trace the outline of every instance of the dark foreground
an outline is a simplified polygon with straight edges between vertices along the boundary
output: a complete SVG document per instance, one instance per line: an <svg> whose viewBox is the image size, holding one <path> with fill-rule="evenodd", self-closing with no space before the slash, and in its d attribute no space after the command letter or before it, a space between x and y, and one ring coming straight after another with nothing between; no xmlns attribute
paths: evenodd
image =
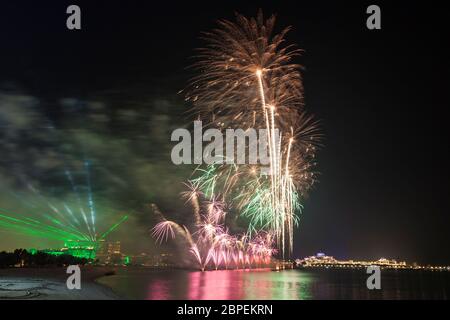
<svg viewBox="0 0 450 320"><path fill-rule="evenodd" d="M118 297L111 289L97 283L95 279L103 276L112 270L102 267L90 267L86 266L81 268L81 290L69 290L65 282L70 275L66 273L66 268L22 268L0 269L0 300L19 299L48 300L102 300L117 299Z"/></svg>

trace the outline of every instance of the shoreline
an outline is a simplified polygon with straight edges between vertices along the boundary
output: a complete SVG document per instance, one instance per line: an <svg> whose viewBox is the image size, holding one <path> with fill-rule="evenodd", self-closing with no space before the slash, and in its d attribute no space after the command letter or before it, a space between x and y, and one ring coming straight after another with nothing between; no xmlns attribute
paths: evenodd
<svg viewBox="0 0 450 320"><path fill-rule="evenodd" d="M67 278L71 275L66 273L66 268L62 267L34 268L16 268L0 269L0 300L108 300L121 299L111 288L98 282L97 280L108 275L114 269L109 267L85 266L80 266L81 272L81 289L77 290L69 290L66 285Z"/></svg>

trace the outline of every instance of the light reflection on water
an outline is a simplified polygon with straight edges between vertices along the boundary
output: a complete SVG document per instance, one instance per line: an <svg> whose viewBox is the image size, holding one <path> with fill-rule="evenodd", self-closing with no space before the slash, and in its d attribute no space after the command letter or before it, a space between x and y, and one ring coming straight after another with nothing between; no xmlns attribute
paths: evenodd
<svg viewBox="0 0 450 320"><path fill-rule="evenodd" d="M215 271L155 270L140 268L126 268L118 270L116 275L100 278L99 282L110 287L121 297L131 299L144 299L159 300L176 299L199 300L292 300L315 299L448 299L450 290L448 286L450 277L449 273L441 274L387 271L382 275L382 290L368 290L366 286L367 275L364 270L343 271L339 270L285 270L277 272L266 269L254 270L223 270Z"/></svg>
<svg viewBox="0 0 450 320"><path fill-rule="evenodd" d="M223 271L205 272L190 272L187 277L188 286L187 297L192 300L207 300L216 299L220 300L263 299L267 300L274 299L301 299L301 293L307 291L308 276L302 277L301 282L299 277L291 277L295 273L281 272L272 272L268 270L249 271L241 270L232 271L222 270Z"/></svg>

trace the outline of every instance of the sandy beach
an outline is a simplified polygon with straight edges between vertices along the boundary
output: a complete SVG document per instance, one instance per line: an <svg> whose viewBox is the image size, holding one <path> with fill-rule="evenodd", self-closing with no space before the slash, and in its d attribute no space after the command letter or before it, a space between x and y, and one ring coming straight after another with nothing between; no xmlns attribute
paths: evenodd
<svg viewBox="0 0 450 320"><path fill-rule="evenodd" d="M104 276L112 271L113 268L85 266L81 268L81 290L69 290L66 285L66 280L70 275L66 273L66 268L20 268L0 269L0 300L17 299L48 300L101 300L120 299L111 289L96 282L96 279Z"/></svg>

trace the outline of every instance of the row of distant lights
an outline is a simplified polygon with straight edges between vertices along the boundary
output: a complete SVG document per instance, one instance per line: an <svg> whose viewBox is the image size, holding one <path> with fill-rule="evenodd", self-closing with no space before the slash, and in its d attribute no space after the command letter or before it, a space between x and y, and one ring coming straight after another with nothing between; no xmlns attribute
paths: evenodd
<svg viewBox="0 0 450 320"><path fill-rule="evenodd" d="M416 266L418 267L410 266L395 266L385 265L381 265L379 266L383 268L394 269L420 269L424 270L441 271L450 271L450 266L429 266L431 267L423 266ZM336 268L362 268L366 267L364 265L356 264L352 265L332 264L315 264L311 265L305 265L305 267L313 268L315 267ZM372 264L375 265L377 264Z"/></svg>

